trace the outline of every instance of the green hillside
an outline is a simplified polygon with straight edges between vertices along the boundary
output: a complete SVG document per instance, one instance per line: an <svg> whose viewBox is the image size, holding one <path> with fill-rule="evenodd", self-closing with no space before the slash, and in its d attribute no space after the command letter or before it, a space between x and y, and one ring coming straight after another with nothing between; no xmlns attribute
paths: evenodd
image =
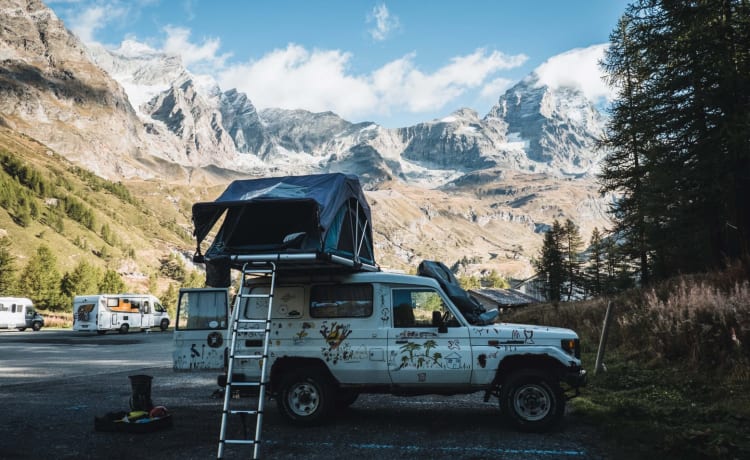
<svg viewBox="0 0 750 460"><path fill-rule="evenodd" d="M9 251L19 275L41 245L48 247L56 260L55 267L49 267L64 276L84 261L100 271L113 270L120 274L128 290L158 294L173 284L183 281L165 276L164 264L172 255L172 263L183 264L180 254L189 256L194 248L191 236L190 211L193 201L213 198L216 192L207 187L193 188L174 186L155 180L142 180L115 182L105 180L88 171L78 167L45 146L23 135L0 127L0 235L9 242ZM24 295L22 281L16 289L16 295Z"/></svg>

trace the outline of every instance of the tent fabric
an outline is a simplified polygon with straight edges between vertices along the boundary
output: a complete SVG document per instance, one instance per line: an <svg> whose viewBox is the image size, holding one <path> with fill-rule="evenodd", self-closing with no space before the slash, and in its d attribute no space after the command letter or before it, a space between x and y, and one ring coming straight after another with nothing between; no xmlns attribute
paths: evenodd
<svg viewBox="0 0 750 460"><path fill-rule="evenodd" d="M193 204L194 234L200 255L201 244L223 216L224 220L205 256L208 283L210 278L221 285L228 284L229 270L233 268L230 258L239 255L294 253L309 253L331 254L359 263L375 265L372 239L371 212L358 178L353 175L335 173L301 176L274 177L233 181L215 201Z"/></svg>

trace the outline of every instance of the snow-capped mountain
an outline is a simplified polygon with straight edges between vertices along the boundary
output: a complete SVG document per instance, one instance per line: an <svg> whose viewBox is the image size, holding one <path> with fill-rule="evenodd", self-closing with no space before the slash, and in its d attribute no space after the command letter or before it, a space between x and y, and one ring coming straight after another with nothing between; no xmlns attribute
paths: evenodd
<svg viewBox="0 0 750 460"><path fill-rule="evenodd" d="M596 108L578 91L571 88L553 89L540 85L533 74L503 94L496 105L482 118L472 109L460 109L446 117L399 129L387 129L370 122L352 123L330 112L314 113L303 110L270 109L256 110L250 96L232 89L223 92L212 80L201 80L187 71L176 56L168 56L126 41L119 49L110 51L100 47L90 52L95 61L123 85L143 120L154 131L167 131L177 138L179 146L195 164L213 164L242 170L242 163L289 174L341 170L344 162L351 172L367 177L396 178L432 186L444 184L466 172L494 167L564 176L585 176L595 172L600 156L594 149L595 139L602 134L603 120Z"/></svg>
<svg viewBox="0 0 750 460"><path fill-rule="evenodd" d="M605 124L603 116L595 107L579 90L564 87L553 90L546 86L539 85L537 78L533 74L508 90L484 119L501 119L507 123L507 137L510 145L519 143L530 162L530 166L543 165L564 175L590 174L595 171L602 155L597 153L595 147L596 139L601 138Z"/></svg>

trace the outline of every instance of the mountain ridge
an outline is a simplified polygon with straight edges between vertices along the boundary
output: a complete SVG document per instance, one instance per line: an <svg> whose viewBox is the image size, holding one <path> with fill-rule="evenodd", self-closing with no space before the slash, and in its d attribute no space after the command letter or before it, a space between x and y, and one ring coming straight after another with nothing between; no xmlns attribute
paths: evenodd
<svg viewBox="0 0 750 460"><path fill-rule="evenodd" d="M344 172L358 175L376 202L379 247L388 265L405 266L418 262L417 258L439 258L452 262L475 252L476 270L495 268L527 276L543 230L555 219L570 218L580 225L585 239L593 226L605 226L608 197L598 197L594 176L602 153L592 149L604 123L600 113L577 90L542 87L531 75L498 97L498 103L484 116L464 107L444 117L403 128L385 128L373 122L352 123L333 113L255 107L250 96L232 89L222 90L212 80L191 74L175 56L165 55L130 41L116 50L85 46L38 0L9 0L11 6L0 11L5 27L0 30L0 122L15 131L31 137L102 177L134 184L140 181L168 181L188 188L207 180L218 186L233 179L329 172Z"/></svg>

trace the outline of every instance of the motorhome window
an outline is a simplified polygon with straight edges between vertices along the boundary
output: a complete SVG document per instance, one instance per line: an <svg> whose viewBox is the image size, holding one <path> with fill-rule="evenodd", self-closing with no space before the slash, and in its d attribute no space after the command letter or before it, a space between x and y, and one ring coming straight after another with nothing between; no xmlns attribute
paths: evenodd
<svg viewBox="0 0 750 460"><path fill-rule="evenodd" d="M77 321L89 321L90 317L90 313L94 310L95 304L91 303L89 304L83 304L78 307L77 312Z"/></svg>
<svg viewBox="0 0 750 460"><path fill-rule="evenodd" d="M373 309L373 287L369 284L350 284L346 285L317 285L312 287L310 299L310 316L318 318L363 317L368 317L372 315Z"/></svg>
<svg viewBox="0 0 750 460"><path fill-rule="evenodd" d="M441 296L437 292L432 289L426 288L420 288L416 289L394 289L392 292L392 299L394 327L435 327L435 312L440 315L441 320L449 327L458 325L452 316Z"/></svg>
<svg viewBox="0 0 750 460"><path fill-rule="evenodd" d="M164 312L166 311L164 307L158 302L155 302L154 305L154 311L159 312Z"/></svg>
<svg viewBox="0 0 750 460"><path fill-rule="evenodd" d="M205 292L195 291L181 292L179 303L177 322L176 329L181 330L222 329L227 327L226 291L211 291Z"/></svg>
<svg viewBox="0 0 750 460"><path fill-rule="evenodd" d="M9 311L9 307L4 304L0 304L0 312L5 312Z"/></svg>

